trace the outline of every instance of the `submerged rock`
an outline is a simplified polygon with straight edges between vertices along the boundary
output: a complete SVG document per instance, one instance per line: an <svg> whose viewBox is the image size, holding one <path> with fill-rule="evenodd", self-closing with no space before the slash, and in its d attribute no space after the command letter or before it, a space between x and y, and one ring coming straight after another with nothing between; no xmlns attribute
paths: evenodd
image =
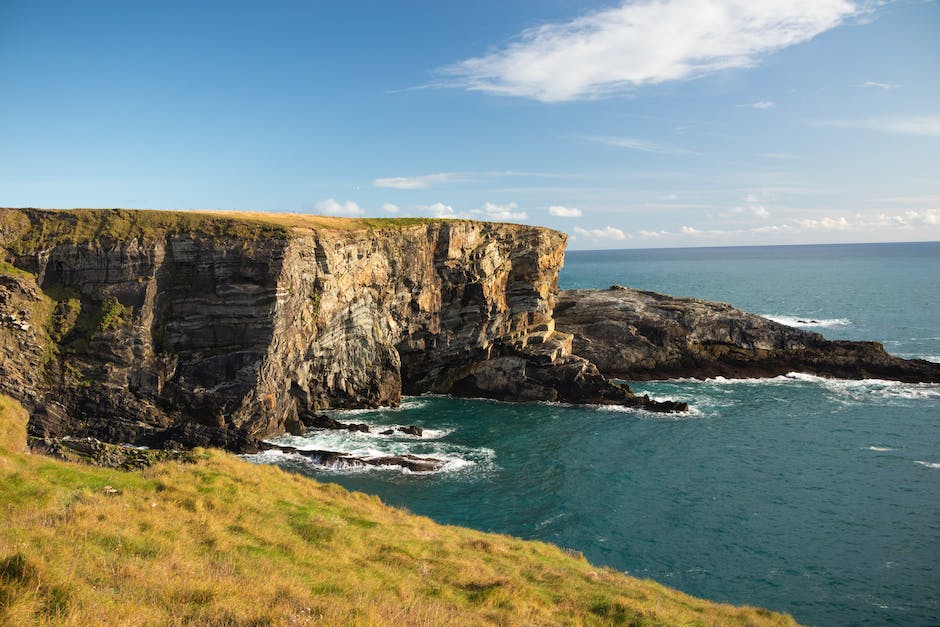
<svg viewBox="0 0 940 627"><path fill-rule="evenodd" d="M398 466L413 472L435 472L441 470L447 462L436 458L428 457L422 457L408 454L376 457L358 457L346 453L333 451L299 449L295 447L285 446L265 442L261 445L263 450L276 450L289 454L299 455L311 460L316 465L342 469L366 466Z"/></svg>
<svg viewBox="0 0 940 627"><path fill-rule="evenodd" d="M333 430L342 430L369 433L370 429L368 425L363 423L344 423L323 414L314 414L312 415L303 417L302 421L305 427L310 428Z"/></svg>

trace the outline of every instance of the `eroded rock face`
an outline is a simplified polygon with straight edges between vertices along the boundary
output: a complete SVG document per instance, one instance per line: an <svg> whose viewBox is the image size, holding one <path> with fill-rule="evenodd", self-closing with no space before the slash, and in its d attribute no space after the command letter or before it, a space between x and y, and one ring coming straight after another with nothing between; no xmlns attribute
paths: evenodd
<svg viewBox="0 0 940 627"><path fill-rule="evenodd" d="M179 229L134 237L46 237L47 232L62 233L69 212L3 210L0 240L18 271L0 273L2 378L0 390L23 400L31 411L30 431L33 438L94 437L106 441L160 446L166 442L250 450L261 436L299 429L320 409L397 405L403 393L433 392L502 399L631 404L665 412L683 408L635 397L627 387L612 384L590 362L572 354L572 336L555 330L552 314L565 244L564 234L536 227L461 221L430 221L386 228L271 229L251 238ZM114 219L134 218L133 212L123 212Z"/></svg>
<svg viewBox="0 0 940 627"><path fill-rule="evenodd" d="M794 371L835 378L875 378L914 382L940 382L940 364L919 360L905 360L889 355L879 343L869 342L829 341L819 334L789 327L725 304L688 298L678 298L655 293L615 286L607 290L573 290L560 292L554 318L560 330L573 334L573 352L593 362L604 375L631 380L719 376L743 378L776 376Z"/></svg>

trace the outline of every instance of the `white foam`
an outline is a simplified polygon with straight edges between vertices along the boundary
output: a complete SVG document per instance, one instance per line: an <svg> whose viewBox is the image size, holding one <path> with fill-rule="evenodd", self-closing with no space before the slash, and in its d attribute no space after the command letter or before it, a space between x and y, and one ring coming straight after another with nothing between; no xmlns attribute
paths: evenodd
<svg viewBox="0 0 940 627"><path fill-rule="evenodd" d="M678 421L705 416L706 414L696 407L690 404L688 412L657 412L648 410L641 407L635 407L619 405L599 405L594 405L580 406L583 407L589 407L598 411L622 413L627 413L640 417L650 419L656 419L666 421ZM661 402L669 400L680 401L681 399L675 397L663 398L657 398L651 397L651 399Z"/></svg>
<svg viewBox="0 0 940 627"><path fill-rule="evenodd" d="M495 455L491 449L485 449L480 456L481 460L477 461L452 454L412 455L416 459L435 460L445 462L440 469L432 471L414 471L401 465L376 465L366 464L353 460L338 459L326 464L318 462L317 460L298 453L291 453L278 450L271 450L252 455L245 455L244 458L254 463L263 464L280 464L288 460L321 471L332 471L346 473L380 472L421 475L455 472L479 465L484 466ZM387 454L376 450L362 450L361 454L349 452L352 456L366 460L387 457Z"/></svg>
<svg viewBox="0 0 940 627"><path fill-rule="evenodd" d="M419 458L444 461L443 467L435 472L452 472L471 467L490 469L495 453L492 449L467 447L442 440L454 430L448 428L424 429L422 436L416 436L397 431L405 425L367 423L370 427L370 432L338 430L314 429L301 436L285 435L272 439L272 443L304 450L319 450L336 452L362 459L371 459L407 455ZM417 474L401 466L395 465L382 466L366 465L340 460L330 464L319 464L313 459L298 454L288 454L292 462L300 463L317 469L346 472L387 471ZM258 457L248 458L259 463L278 463L285 460L284 456L272 456L267 452ZM393 430L391 434L382 435L382 431Z"/></svg>
<svg viewBox="0 0 940 627"><path fill-rule="evenodd" d="M851 320L844 318L825 319L808 316L775 315L765 314L761 314L763 317L775 322L788 326L802 328L820 328L849 326L853 324Z"/></svg>
<svg viewBox="0 0 940 627"><path fill-rule="evenodd" d="M891 447L877 446L869 446L865 448L867 450L879 452L885 452L897 450Z"/></svg>
<svg viewBox="0 0 940 627"><path fill-rule="evenodd" d="M786 379L820 385L830 392L841 398L854 401L867 401L872 399L905 400L931 400L940 399L940 384L928 383L908 383L890 380L874 379L835 379L794 372L784 375Z"/></svg>
<svg viewBox="0 0 940 627"><path fill-rule="evenodd" d="M940 463L931 462L923 461L915 461L915 463L932 469L940 469Z"/></svg>

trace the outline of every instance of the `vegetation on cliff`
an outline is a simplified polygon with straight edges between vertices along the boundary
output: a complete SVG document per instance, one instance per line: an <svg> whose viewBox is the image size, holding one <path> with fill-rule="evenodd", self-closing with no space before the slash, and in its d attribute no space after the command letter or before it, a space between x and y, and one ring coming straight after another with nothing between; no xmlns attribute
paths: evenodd
<svg viewBox="0 0 940 627"><path fill-rule="evenodd" d="M344 218L303 214L282 214L258 212L182 211L107 209L43 210L0 208L0 243L13 253L21 254L57 245L96 241L118 242L134 239L152 239L172 234L197 234L251 241L287 237L294 229L369 230L397 229L442 220L427 218Z"/></svg>
<svg viewBox="0 0 940 627"><path fill-rule="evenodd" d="M764 610L711 603L589 563L551 545L442 525L384 505L376 498L290 474L273 467L259 467L218 451L197 450L195 464L164 463L140 472L123 472L63 462L25 452L25 411L10 398L0 397L0 618L2 624L543 624L599 624L790 625L791 618Z"/></svg>

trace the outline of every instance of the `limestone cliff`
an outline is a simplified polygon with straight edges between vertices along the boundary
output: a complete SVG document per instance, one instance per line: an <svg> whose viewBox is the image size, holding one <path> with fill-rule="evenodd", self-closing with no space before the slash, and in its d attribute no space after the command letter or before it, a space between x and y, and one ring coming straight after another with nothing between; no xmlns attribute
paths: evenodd
<svg viewBox="0 0 940 627"><path fill-rule="evenodd" d="M572 334L574 351L595 363L604 375L631 380L663 379L681 377L714 377L745 378L775 376L794 371L836 378L876 378L915 382L940 382L940 364L919 360L907 360L888 355L880 344L872 342L830 341L819 334L789 327L725 304L690 298L681 298L616 286L606 290L573 290L561 291L555 313L559 328Z"/></svg>
<svg viewBox="0 0 940 627"><path fill-rule="evenodd" d="M463 221L419 220L383 221L259 215L232 217L213 214L125 211L49 211L0 209L0 245L5 250L0 285L0 390L21 399L31 410L30 432L34 437L91 436L110 441L155 445L208 444L246 450L259 437L285 430L297 431L312 412L329 407L369 407L398 404L402 393L434 392L512 400L551 400L638 405L661 410L683 409L680 405L654 403L606 380L591 363L571 353L572 336L555 330L552 314L565 244L564 234L536 227Z"/></svg>

